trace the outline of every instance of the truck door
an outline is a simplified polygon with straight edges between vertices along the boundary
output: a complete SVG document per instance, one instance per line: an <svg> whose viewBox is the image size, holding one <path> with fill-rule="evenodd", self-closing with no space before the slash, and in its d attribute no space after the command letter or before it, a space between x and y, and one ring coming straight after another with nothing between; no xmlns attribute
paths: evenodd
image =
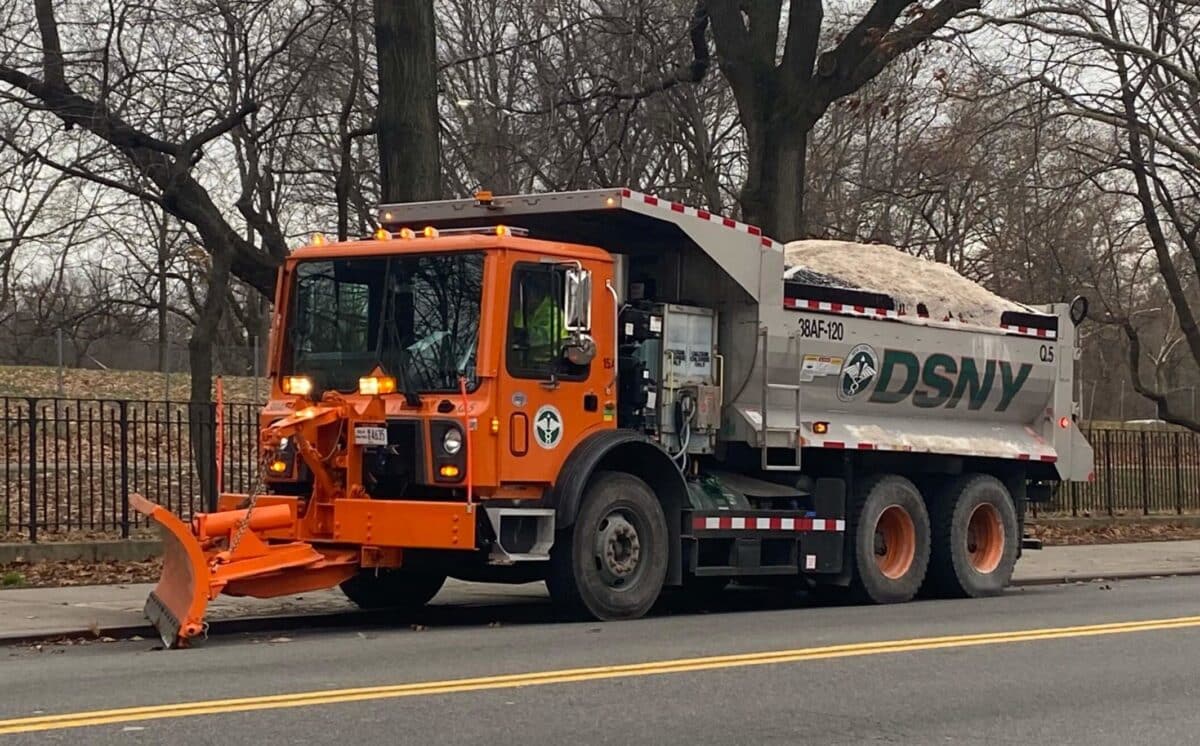
<svg viewBox="0 0 1200 746"><path fill-rule="evenodd" d="M509 415L501 429L508 443L502 443L499 467L501 483L528 482L553 483L564 459L583 436L604 425L615 426L611 415L605 420L605 374L611 379L612 370L605 370L601 355L586 364L574 364L563 357L563 343L569 339L562 310L566 266L543 261L517 261L512 263L499 409Z"/></svg>

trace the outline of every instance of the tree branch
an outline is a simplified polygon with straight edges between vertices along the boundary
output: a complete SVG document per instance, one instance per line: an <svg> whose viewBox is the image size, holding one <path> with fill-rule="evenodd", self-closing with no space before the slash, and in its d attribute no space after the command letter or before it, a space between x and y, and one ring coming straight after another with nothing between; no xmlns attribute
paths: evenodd
<svg viewBox="0 0 1200 746"><path fill-rule="evenodd" d="M46 83L53 87L66 87L63 55L56 20L54 16L52 0L35 0L35 11L42 42L43 58L43 73Z"/></svg>
<svg viewBox="0 0 1200 746"><path fill-rule="evenodd" d="M600 99L639 101L683 83L698 83L703 80L709 68L711 59L706 37L709 21L709 16L703 0L699 0L694 8L688 32L692 54L692 59L648 87L632 91L603 91L583 96L560 100L555 103L557 107L577 105Z"/></svg>
<svg viewBox="0 0 1200 746"><path fill-rule="evenodd" d="M1128 359L1132 386L1136 393L1155 403L1157 411L1158 418L1170 423L1182 426L1194 431L1200 432L1200 420L1178 414L1172 411L1168 397L1156 388L1149 387L1143 382L1140 367L1142 353L1139 333L1130 320L1126 319L1120 324L1129 342Z"/></svg>
<svg viewBox="0 0 1200 746"><path fill-rule="evenodd" d="M224 135L239 125L247 117L259 111L260 107L256 102L245 102L238 110L190 137L180 145L179 150L184 159L190 161L190 155L201 148L209 142Z"/></svg>
<svg viewBox="0 0 1200 746"><path fill-rule="evenodd" d="M877 0L875 5L850 34L831 52L821 55L818 61L817 72L821 82L818 87L822 99L826 104L856 91L874 78L892 61L927 40L956 17L970 10L979 8L981 0L942 0L931 8L923 10L904 26L890 30L902 9L911 3L898 0Z"/></svg>

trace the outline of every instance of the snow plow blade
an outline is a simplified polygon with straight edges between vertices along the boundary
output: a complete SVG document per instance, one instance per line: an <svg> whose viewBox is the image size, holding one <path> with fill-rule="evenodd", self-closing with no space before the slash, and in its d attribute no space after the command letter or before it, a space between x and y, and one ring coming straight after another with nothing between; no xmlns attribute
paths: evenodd
<svg viewBox="0 0 1200 746"><path fill-rule="evenodd" d="M204 631L204 615L210 600L208 582L209 571L202 548L187 525L171 512L138 494L130 495L130 507L149 518L158 526L163 542L163 566L159 582L148 598L144 610L145 616L156 627L166 647L179 647Z"/></svg>
<svg viewBox="0 0 1200 746"><path fill-rule="evenodd" d="M168 648L186 647L191 639L206 633L205 613L210 602L220 594L269 597L336 586L356 572L359 559L358 552L338 551L323 553L303 541L267 542L258 533L295 525L294 508L286 505L265 505L253 510L229 510L197 515L190 526L166 509L137 494L131 494L130 506L156 523L163 539L163 567L159 582L147 600L144 611ZM240 531L237 541L230 541Z"/></svg>

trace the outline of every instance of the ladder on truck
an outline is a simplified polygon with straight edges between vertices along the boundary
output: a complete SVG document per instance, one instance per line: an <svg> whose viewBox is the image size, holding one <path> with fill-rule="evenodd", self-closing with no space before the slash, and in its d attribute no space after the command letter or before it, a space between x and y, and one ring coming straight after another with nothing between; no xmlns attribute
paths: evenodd
<svg viewBox="0 0 1200 746"><path fill-rule="evenodd" d="M802 368L800 364L799 342L794 333L789 333L786 354L787 368L795 372L796 380L790 383L771 382L769 374L769 363L768 346L769 334L766 326L759 327L762 376L761 405L761 425L758 433L761 453L761 468L765 471L798 471L801 467L802 441L800 432L802 404L801 399L801 382ZM772 391L789 393L791 397L791 423L772 427L769 422L770 395ZM792 460L784 463L772 462L769 455L770 449L769 435L773 433L786 434L793 456Z"/></svg>

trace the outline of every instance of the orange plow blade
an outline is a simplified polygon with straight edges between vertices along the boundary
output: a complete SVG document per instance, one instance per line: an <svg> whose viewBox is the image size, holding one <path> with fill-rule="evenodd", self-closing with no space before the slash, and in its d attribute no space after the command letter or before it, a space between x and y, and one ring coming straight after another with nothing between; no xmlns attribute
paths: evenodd
<svg viewBox="0 0 1200 746"><path fill-rule="evenodd" d="M353 575L357 568L358 554L345 552L324 554L305 542L267 543L255 531L278 527L296 520L287 506L265 506L252 514L240 539L231 551L230 538L248 518L245 509L197 515L191 527L169 511L136 493L129 497L132 509L150 518L157 526L163 538L163 567L159 582L146 601L145 615L156 628L167 648L185 647L191 639L204 634L206 630L205 614L210 602L222 593L268 597L333 586Z"/></svg>

